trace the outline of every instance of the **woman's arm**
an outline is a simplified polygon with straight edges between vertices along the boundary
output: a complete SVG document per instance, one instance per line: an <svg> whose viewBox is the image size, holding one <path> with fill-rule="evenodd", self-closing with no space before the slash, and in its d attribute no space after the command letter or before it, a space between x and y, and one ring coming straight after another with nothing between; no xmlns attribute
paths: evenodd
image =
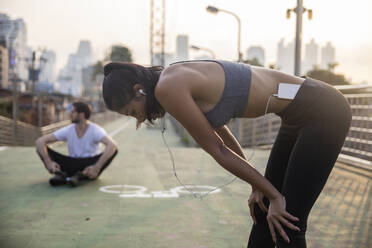
<svg viewBox="0 0 372 248"><path fill-rule="evenodd" d="M285 209L285 200L278 190L243 158L239 155L239 151L235 152L227 146L219 136L215 133L200 109L196 104L191 94L191 89L187 89L187 83L180 83L179 78L177 83L168 82L164 81L157 86L155 93L156 98L165 110L175 118L184 126L199 145L208 153L224 168L241 179L252 185L252 187L262 192L270 200L270 207L267 219L273 240L276 242L275 230L276 228L283 238L289 242L289 239L281 225L283 224L296 231L300 230L286 219L294 221L299 219L289 214Z"/></svg>
<svg viewBox="0 0 372 248"><path fill-rule="evenodd" d="M230 172L253 186L262 192L270 199L274 199L282 196L271 183L266 179L243 158L239 155L240 151L235 152L226 145L223 141L213 130L205 117L191 96L190 90L183 83L170 83L162 82L162 84L158 85L155 93L156 97L164 109L179 121L188 131L202 148L208 153L223 167Z"/></svg>
<svg viewBox="0 0 372 248"><path fill-rule="evenodd" d="M215 129L215 131L218 135L223 141L225 145L226 145L237 154L244 159L246 159L246 158L243 152L242 148L239 143L235 138L231 132L226 125L223 126Z"/></svg>

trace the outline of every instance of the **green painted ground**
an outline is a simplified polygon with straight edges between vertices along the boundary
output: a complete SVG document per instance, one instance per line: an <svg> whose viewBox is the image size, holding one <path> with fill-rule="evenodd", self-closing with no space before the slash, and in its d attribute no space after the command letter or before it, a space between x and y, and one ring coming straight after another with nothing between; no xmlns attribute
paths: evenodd
<svg viewBox="0 0 372 248"><path fill-rule="evenodd" d="M201 200L186 194L179 194L179 198L153 198L152 191L165 191L180 186L173 175L172 166L168 152L162 142L160 130L145 127L135 132L135 122L121 119L104 126L109 133L124 125L128 126L114 137L119 146L119 153L109 168L101 175L100 179L75 188L65 186L54 188L48 185L49 175L43 168L33 148L9 148L0 152L0 247L27 247L31 248L74 247L118 247L141 248L148 247L207 248L246 247L247 240L252 223L247 205L247 201L250 191L250 186L238 180L223 189L220 193L212 194ZM333 172L324 192L318 201L310 219L308 238L310 248L321 247L372 247L371 232L372 215L371 200L372 196L370 176L361 175L336 167ZM199 149L183 147L171 129L165 135L175 157L177 172L183 183L216 186L229 181L233 178L217 165L206 153ZM150 198L120 198L118 194L103 193L99 188L110 185L133 185L147 187L143 194L150 194ZM256 151L252 162L262 173L268 156L268 151ZM133 193L130 188L112 189L128 194ZM66 148L60 144L56 149L65 152ZM245 150L247 157L251 154L252 150Z"/></svg>

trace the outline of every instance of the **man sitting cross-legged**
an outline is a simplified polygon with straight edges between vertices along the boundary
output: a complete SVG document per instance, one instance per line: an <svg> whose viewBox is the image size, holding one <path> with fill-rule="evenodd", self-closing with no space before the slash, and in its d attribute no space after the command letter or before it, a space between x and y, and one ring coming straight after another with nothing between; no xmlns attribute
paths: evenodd
<svg viewBox="0 0 372 248"><path fill-rule="evenodd" d="M74 102L70 113L72 124L58 130L53 133L42 136L36 140L36 149L46 168L50 173L55 175L49 181L52 186L62 185L67 183L73 186L77 186L82 179L96 179L101 173L110 163L117 153L117 147L114 141L106 134L105 130L96 124L89 121L91 110L90 106L82 102ZM69 156L63 155L47 147L47 144L52 143L57 141L66 141L68 146ZM99 154L99 144L102 143L106 146L103 153Z"/></svg>

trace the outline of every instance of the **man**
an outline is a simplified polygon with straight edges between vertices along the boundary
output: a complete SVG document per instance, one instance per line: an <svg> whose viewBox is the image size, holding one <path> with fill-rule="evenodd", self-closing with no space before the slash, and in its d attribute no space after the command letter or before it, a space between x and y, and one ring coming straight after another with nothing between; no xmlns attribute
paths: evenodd
<svg viewBox="0 0 372 248"><path fill-rule="evenodd" d="M73 186L77 186L82 179L96 179L100 174L110 163L117 153L117 147L114 141L108 136L103 128L89 121L91 113L91 107L83 102L73 102L70 114L72 124L62 128L50 134L45 135L37 139L35 143L37 152L41 158L48 172L55 175L48 182L53 186L62 185L67 183ZM58 141L66 141L68 146L69 156L65 156L50 149L46 145ZM102 154L99 154L99 143L105 144L105 148Z"/></svg>

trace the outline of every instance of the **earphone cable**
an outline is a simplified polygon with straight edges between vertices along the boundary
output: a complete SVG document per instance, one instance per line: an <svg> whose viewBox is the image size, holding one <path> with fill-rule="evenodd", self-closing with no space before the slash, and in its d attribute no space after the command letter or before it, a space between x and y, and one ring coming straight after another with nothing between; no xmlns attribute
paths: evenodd
<svg viewBox="0 0 372 248"><path fill-rule="evenodd" d="M166 141L165 136L165 129L166 131L165 122L165 117L163 117L162 122L162 131L161 129L162 137L163 141L167 149L170 156L172 162L173 172L173 173L177 180L180 185L182 186L191 194L196 198L197 198L197 194L196 196L195 192L189 190L188 187L189 186L184 185L178 177L177 173L176 172L175 163L173 154Z"/></svg>
<svg viewBox="0 0 372 248"><path fill-rule="evenodd" d="M179 178L176 172L175 161L172 153L166 141L164 133L165 133L166 128L165 121L165 117L163 117L162 120L162 125L161 129L162 137L164 143L167 148L168 151L172 162L173 172L179 184L182 186L196 198L198 198L196 193L188 189L188 186L184 185ZM216 187L205 193L200 195L200 199L202 199L212 192L218 189L221 189L226 186L234 182L237 178L236 175L234 178L226 183ZM267 120L267 113L270 102L272 95L270 95L266 105L264 116L265 120ZM250 157L247 161L250 161L253 157L255 153L255 147L257 146L253 146L253 151ZM266 141L268 141L268 134L266 137Z"/></svg>

